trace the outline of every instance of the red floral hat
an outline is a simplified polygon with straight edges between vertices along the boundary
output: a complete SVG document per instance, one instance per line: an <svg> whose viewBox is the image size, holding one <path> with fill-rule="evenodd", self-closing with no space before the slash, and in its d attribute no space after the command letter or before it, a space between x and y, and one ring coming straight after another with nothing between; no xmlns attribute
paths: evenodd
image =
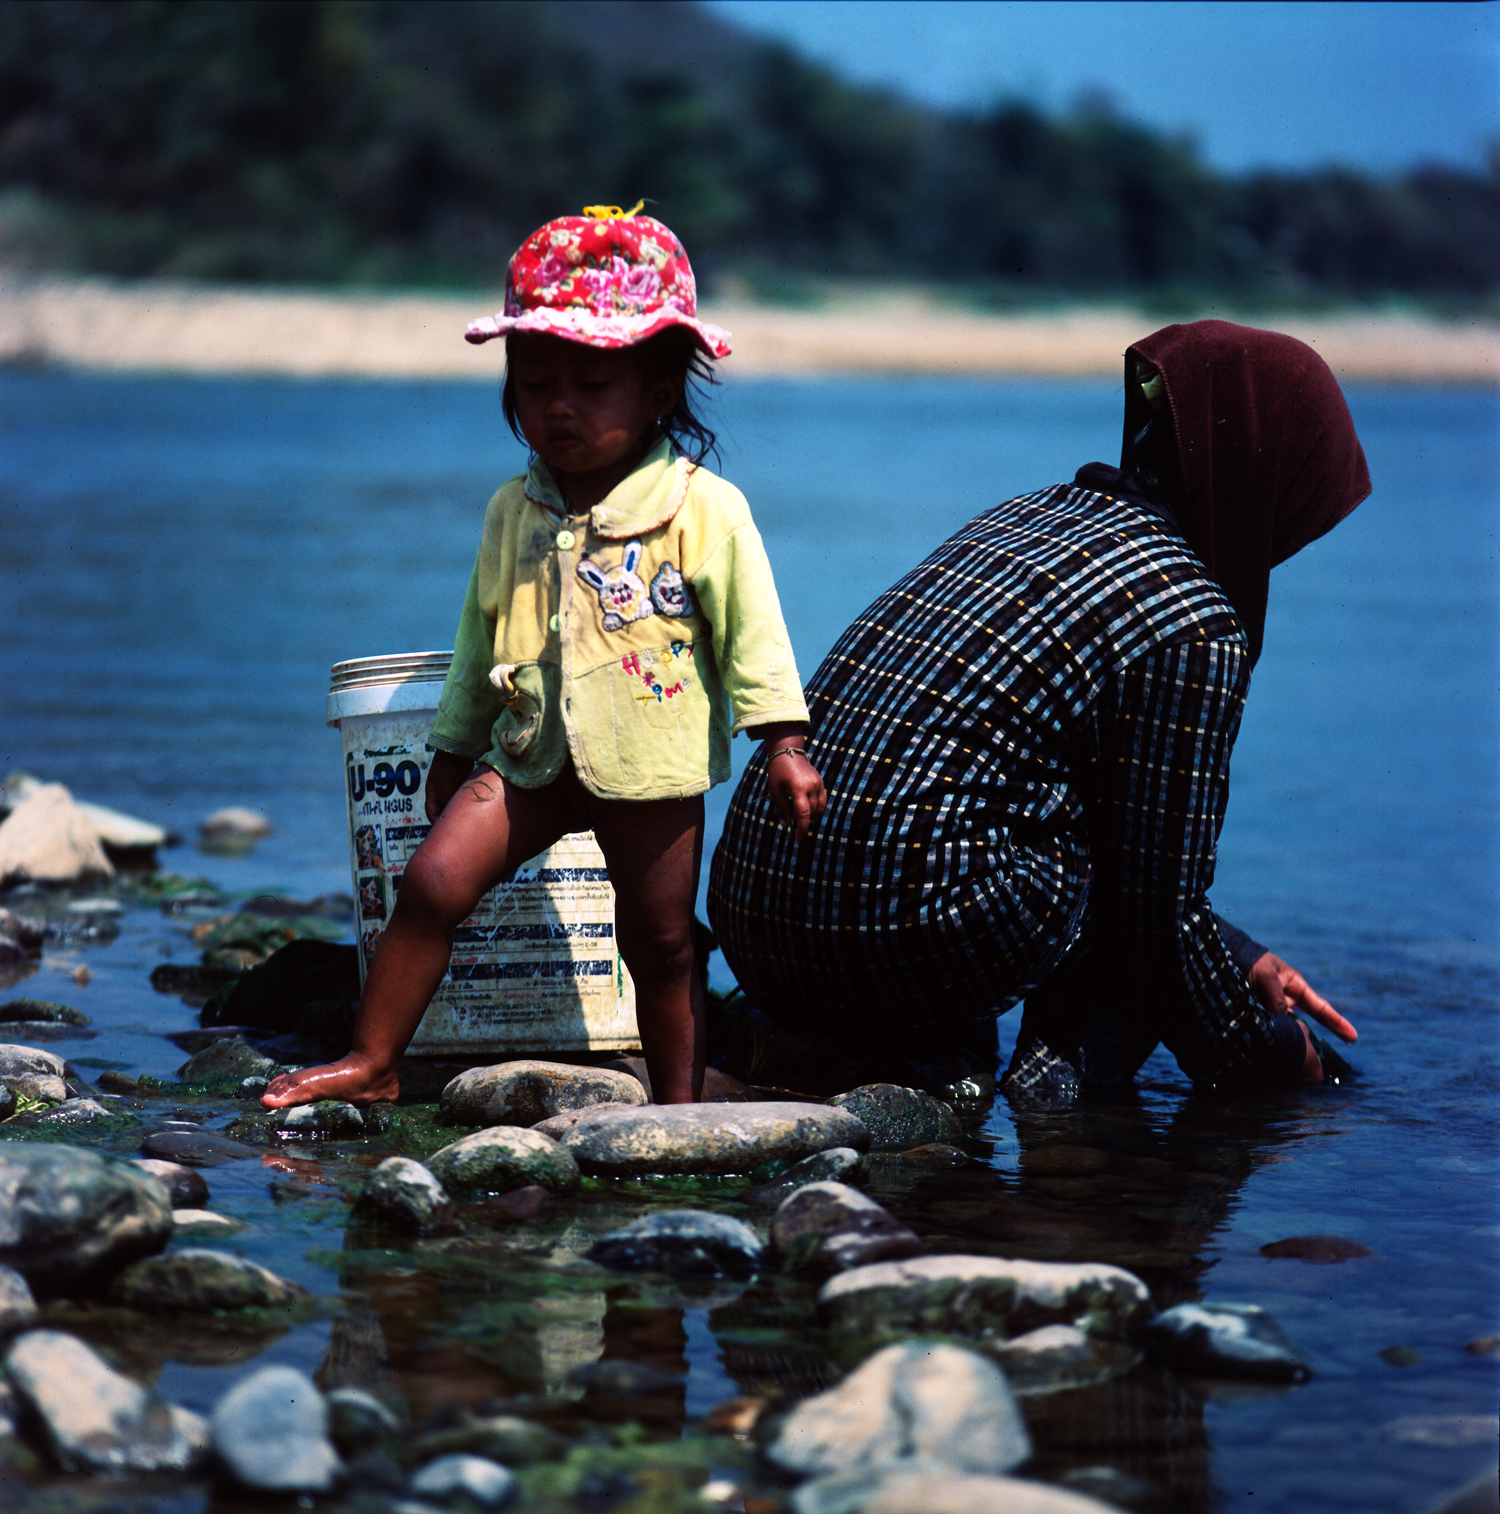
<svg viewBox="0 0 1500 1514"><path fill-rule="evenodd" d="M674 325L689 328L706 354L719 359L731 352L729 332L696 317L696 282L682 243L668 228L651 217L639 215L640 203L629 213L614 206L589 206L581 216L564 216L547 223L526 240L510 261L503 312L476 320L467 327L466 340L477 344L516 331L545 333L599 348L617 348L637 344Z"/></svg>

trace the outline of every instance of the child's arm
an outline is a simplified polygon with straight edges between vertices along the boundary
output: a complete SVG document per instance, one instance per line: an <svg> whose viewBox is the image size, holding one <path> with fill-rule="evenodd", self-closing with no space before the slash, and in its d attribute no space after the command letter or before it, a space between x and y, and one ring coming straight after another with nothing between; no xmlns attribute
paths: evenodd
<svg viewBox="0 0 1500 1514"><path fill-rule="evenodd" d="M826 792L822 779L806 754L807 727L799 723L777 723L752 728L747 733L765 743L768 788L773 808L780 822L793 827L797 840L803 838L826 807Z"/></svg>

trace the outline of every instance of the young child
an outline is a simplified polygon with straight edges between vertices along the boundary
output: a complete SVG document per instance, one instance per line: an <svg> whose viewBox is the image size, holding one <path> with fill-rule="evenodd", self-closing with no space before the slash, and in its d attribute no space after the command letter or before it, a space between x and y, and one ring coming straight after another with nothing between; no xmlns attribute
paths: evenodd
<svg viewBox="0 0 1500 1514"><path fill-rule="evenodd" d="M693 412L690 382L712 378L707 359L729 354L728 333L697 318L694 277L679 240L657 220L606 206L547 223L511 259L503 313L471 324L467 340L507 339L503 413L533 454L529 473L504 485L490 502L434 730L425 804L432 830L407 866L392 918L370 967L348 1056L274 1079L262 1101L273 1109L333 1097L360 1105L397 1096L397 1064L446 970L454 931L486 891L566 833L593 829L615 889L617 944L636 986L638 1020L653 1096L662 1104L700 1098L705 1059L703 1006L691 939L704 824L703 791L730 776L729 737L743 729L760 739L775 812L802 837L824 808L824 785L803 751L808 715L766 556L742 495L701 465L715 438Z"/></svg>

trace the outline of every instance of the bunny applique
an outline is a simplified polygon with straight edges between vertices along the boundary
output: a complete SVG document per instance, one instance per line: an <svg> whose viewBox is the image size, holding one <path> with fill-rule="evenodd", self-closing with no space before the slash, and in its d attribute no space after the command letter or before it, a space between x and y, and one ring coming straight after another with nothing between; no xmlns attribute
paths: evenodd
<svg viewBox="0 0 1500 1514"><path fill-rule="evenodd" d="M603 630L616 631L632 622L652 616L657 612L646 583L635 571L641 559L643 551L642 542L635 540L626 544L622 562L616 566L605 568L585 557L577 567L577 576L596 591L603 614Z"/></svg>

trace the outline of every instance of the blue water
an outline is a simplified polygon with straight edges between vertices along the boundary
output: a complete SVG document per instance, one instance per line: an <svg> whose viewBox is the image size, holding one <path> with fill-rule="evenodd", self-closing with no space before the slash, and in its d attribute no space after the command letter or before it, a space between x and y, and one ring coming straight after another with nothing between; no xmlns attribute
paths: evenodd
<svg viewBox="0 0 1500 1514"><path fill-rule="evenodd" d="M1500 1330L1500 1208L1495 1194L1500 997L1496 532L1500 516L1500 404L1489 390L1357 387L1348 392L1376 489L1351 519L1274 574L1265 646L1236 755L1214 905L1307 973L1360 1027L1354 1082L1206 1121L1167 1057L1148 1063L1134 1143L1181 1169L1198 1159L1225 1172L1191 1244L1199 1295L1268 1306L1312 1362L1313 1380L1290 1395L1208 1397L1201 1410L1209 1490L1181 1506L1415 1511L1495 1460L1496 1358L1465 1354L1465 1343ZM339 741L322 723L328 666L347 657L449 646L486 498L523 460L503 426L493 385L200 380L0 373L0 771L21 768L191 836L205 813L232 802L267 812L277 833L246 859L169 850L162 862L240 893L348 891ZM726 474L747 492L767 542L799 661L808 674L854 613L961 522L995 499L1054 481L1118 448L1119 385L1103 381L734 381L717 400ZM95 977L77 1001L112 1033L91 1044L136 1071L169 1072L181 1056L158 1032L192 1024L192 1011L141 986L154 961L193 954L164 924L120 947L59 954L23 991L68 998L65 971L83 960ZM995 1205L1035 1200L1020 1132L1002 1104L990 1119ZM1260 1257L1262 1243L1313 1232L1360 1240L1375 1257L1329 1267ZM694 1319L697 1402L723 1378ZM1110 1232L1121 1255L1127 1227L1152 1224L1150 1204ZM1396 1367L1378 1354L1396 1345L1419 1359ZM716 832L727 791L709 802Z"/></svg>

